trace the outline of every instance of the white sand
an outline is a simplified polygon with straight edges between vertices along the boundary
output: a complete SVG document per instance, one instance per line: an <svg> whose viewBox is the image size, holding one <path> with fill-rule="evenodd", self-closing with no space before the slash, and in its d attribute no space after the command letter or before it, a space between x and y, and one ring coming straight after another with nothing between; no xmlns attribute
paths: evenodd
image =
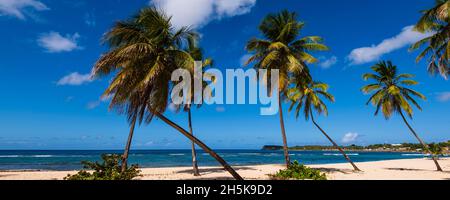
<svg viewBox="0 0 450 200"><path fill-rule="evenodd" d="M353 172L351 167L348 163L336 164L312 165L310 167L319 169L327 173L328 179L335 180L450 180L450 159L442 159L439 161L445 172L436 172L433 161L426 159L405 159L401 160L396 160L355 163L364 172ZM190 167L173 167L171 168L146 168L142 169L143 177L139 178L143 180L177 180L200 179L233 179L230 175L220 167L200 167L202 176L196 178L191 174L192 170ZM68 174L77 173L73 171L41 171L29 172L23 171L21 172L0 172L0 180L60 180ZM267 174L272 174L284 167L281 165L258 165L256 166L236 166L235 168L239 174L248 180L263 180L268 179Z"/></svg>

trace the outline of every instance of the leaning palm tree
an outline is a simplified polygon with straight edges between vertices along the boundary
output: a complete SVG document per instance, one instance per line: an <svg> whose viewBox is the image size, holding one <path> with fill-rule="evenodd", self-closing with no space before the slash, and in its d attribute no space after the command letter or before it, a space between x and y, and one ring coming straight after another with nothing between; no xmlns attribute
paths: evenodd
<svg viewBox="0 0 450 200"><path fill-rule="evenodd" d="M327 92L329 87L326 83L314 82L310 79L303 77L305 76L300 76L292 79L292 83L293 87L288 90L287 95L291 102L291 105L288 111L292 111L295 107L295 114L297 119L302 112L306 121L310 118L313 123L333 145L336 149L337 148L347 161L351 164L355 171L361 171L352 161L349 157L337 143L319 126L314 117L313 110L320 114L328 115L328 110L326 105L322 99L322 97L334 103L334 96Z"/></svg>
<svg viewBox="0 0 450 200"><path fill-rule="evenodd" d="M425 49L419 55L416 60L417 62L424 58L424 57L429 56L428 61L428 69L429 73L434 75L437 71L443 77L447 79L450 72L450 66L449 68L450 58L450 42L449 44L450 36L450 19L449 15L450 9L450 0L436 0L435 7L428 10L423 11L423 15L416 25L414 30L424 33L431 33L431 36L425 38L412 45L411 50L414 50L426 45Z"/></svg>
<svg viewBox="0 0 450 200"><path fill-rule="evenodd" d="M300 32L304 26L304 23L297 21L297 15L295 12L283 11L277 14L268 14L260 25L259 29L265 38L261 39L254 38L249 41L246 48L249 52L253 54L249 59L246 64L255 63L254 66L257 69L267 69L267 78L271 75L270 71L273 69L279 70L279 89L277 93L279 105L279 115L286 167L290 165L290 161L283 116L282 102L290 77L292 73L300 73L307 70L306 63L313 63L318 61L310 53L311 51L324 50L329 50L326 46L321 43L322 39L317 36L311 36L298 39Z"/></svg>
<svg viewBox="0 0 450 200"><path fill-rule="evenodd" d="M194 70L200 70L203 74L206 68L212 65L213 62L211 58L204 59L202 48L198 47L196 39L192 37L188 39L187 49L185 49L197 63L201 63L199 67L195 64L187 65L186 71L187 70L190 72L191 80L197 79L195 75L196 71ZM199 107L202 105L198 102L194 102L194 99L199 96L202 96L202 94L198 94L194 91L195 86L193 81L191 81L190 90L188 94L184 95L182 90L180 95L186 97L186 95L190 95L185 99L190 99L187 103L174 105L177 112L182 110L188 113L188 119L189 131L192 136L193 134L192 117L191 110L194 103ZM197 159L195 145L193 141L191 147L192 158L193 172L194 176L200 176ZM198 80L203 82L203 84L205 87L208 83L201 80ZM177 84L181 83L176 82Z"/></svg>
<svg viewBox="0 0 450 200"><path fill-rule="evenodd" d="M426 152L430 152L429 146L422 140L408 122L403 112L405 112L412 119L413 111L411 104L421 110L422 110L419 104L414 98L414 96L424 100L427 98L422 94L406 87L416 85L419 83L412 79L414 76L410 74L398 74L397 66L393 65L390 61L383 61L371 67L375 73L368 73L363 75L363 79L367 81L369 79L376 82L363 87L362 90L365 94L373 93L366 104L372 103L376 107L375 116L381 110L385 118L388 119L395 113L399 113L404 122L415 137L421 144ZM442 171L441 167L434 156L431 156L436 166L438 171Z"/></svg>
<svg viewBox="0 0 450 200"><path fill-rule="evenodd" d="M171 73L178 68L186 68L195 61L190 54L183 50L183 46L189 38L197 37L196 33L185 27L175 30L170 22L170 18L163 12L153 7L143 9L135 16L125 21L118 21L111 30L105 34L104 41L110 48L106 54L102 55L95 65L93 71L96 76L105 76L114 73L114 77L107 88L104 93L105 96L112 96L110 108L122 113L126 113L130 119L134 119L135 115L139 122L144 121L149 124L155 116L182 133L186 137L195 143L219 162L235 179L242 179L242 177L218 155L206 145L188 132L167 118L163 115L169 103L169 92L172 84L171 79ZM127 145L126 153L129 151L130 145ZM132 134L130 134L129 141L132 141ZM123 160L127 160L126 155Z"/></svg>

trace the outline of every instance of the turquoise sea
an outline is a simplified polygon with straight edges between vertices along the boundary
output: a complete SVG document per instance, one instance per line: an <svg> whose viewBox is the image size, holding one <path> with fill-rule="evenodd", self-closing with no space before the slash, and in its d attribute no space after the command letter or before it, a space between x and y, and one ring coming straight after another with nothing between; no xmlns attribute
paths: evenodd
<svg viewBox="0 0 450 200"><path fill-rule="evenodd" d="M115 150L0 150L0 170L75 170L83 168L80 162L84 160L95 161L100 159L100 155L105 153L109 154L114 153L119 154L123 151ZM141 167L162 167L185 166L191 166L191 150L135 150L130 153L129 163L137 163ZM217 152L228 162L232 165L282 164L284 161L282 151L250 150L217 150ZM346 162L344 158L338 152L330 151L290 151L291 159L300 161L301 163L310 164L341 163ZM375 161L397 159L421 158L425 155L415 153L385 152L347 152L352 160L356 162ZM199 150L198 153L199 166L215 166L219 164L207 154Z"/></svg>

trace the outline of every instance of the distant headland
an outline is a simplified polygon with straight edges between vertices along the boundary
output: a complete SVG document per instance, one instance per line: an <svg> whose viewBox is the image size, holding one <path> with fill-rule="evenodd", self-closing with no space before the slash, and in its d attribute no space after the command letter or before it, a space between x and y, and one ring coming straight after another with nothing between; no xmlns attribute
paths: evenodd
<svg viewBox="0 0 450 200"><path fill-rule="evenodd" d="M353 144L353 145L342 146L343 150L348 151L362 151L385 152L422 152L422 147L420 144L410 143L402 143L400 144L374 144L366 146L362 146ZM334 146L311 145L306 145L304 146L295 146L289 147L289 150L322 151L333 151L337 150ZM439 154L446 154L450 153L450 141L446 141L448 142L432 143L429 144L432 150ZM282 150L284 146L276 145L264 145L261 150Z"/></svg>

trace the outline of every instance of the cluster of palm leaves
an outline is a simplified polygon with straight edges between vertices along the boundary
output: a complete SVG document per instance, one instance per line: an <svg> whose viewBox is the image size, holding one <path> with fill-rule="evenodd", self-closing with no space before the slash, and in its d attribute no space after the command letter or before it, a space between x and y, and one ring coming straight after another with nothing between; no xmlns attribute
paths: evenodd
<svg viewBox="0 0 450 200"><path fill-rule="evenodd" d="M263 39L254 38L249 41L246 48L252 55L247 62L246 65L254 63L254 68L267 70L267 77L271 76L270 72L273 69L279 70L279 91L275 94L271 95L278 95L279 113L285 160L288 167L291 164L288 151L287 139L284 124L282 105L282 101L286 96L286 91L290 84L290 79L295 76L301 76L301 80L305 77L310 77L307 64L318 62L310 53L312 51L320 51L328 50L328 47L321 43L323 38L316 36L310 36L299 38L299 34L305 24L297 20L297 13L287 11L283 11L278 14L269 14L262 22L259 29L265 38Z"/></svg>
<svg viewBox="0 0 450 200"><path fill-rule="evenodd" d="M110 109L126 115L130 124L130 130L122 161L122 170L126 170L128 156L136 124L150 123L155 116L175 129L192 141L192 151L194 174L199 175L196 158L195 144L215 158L236 180L243 178L216 153L193 134L191 111L192 101L196 95L193 90L188 92L191 102L175 106L177 111L188 112L189 132L163 115L169 105L170 91L177 82L171 80L172 72L178 69L187 69L192 76L196 67L195 61L201 61L200 71L212 65L212 59L204 57L202 50L198 44L198 34L186 26L176 30L171 23L171 18L162 11L152 7L143 9L136 15L127 20L118 22L104 36L103 40L110 50L100 57L93 68L94 75L98 77L113 74L114 76L104 93L103 97L111 97ZM356 171L360 171L345 153L318 124L315 120L314 113L327 115L328 111L324 99L334 102L334 98L328 91L329 85L314 80L307 65L319 61L310 53L329 50L320 36L299 37L305 24L299 21L295 12L283 11L277 14L269 14L260 24L259 29L264 37L263 39L253 38L247 43L246 48L252 55L247 62L247 65L253 64L254 68L267 70L266 78L271 77L271 69L279 70L279 89L274 95L278 96L279 115L286 165L290 165L286 133L284 125L282 102L286 100L292 103L288 111L294 111L297 118L302 114L306 120L310 120L342 154ZM387 119L394 113L399 113L415 136L424 146L425 150L429 151L428 147L416 134L404 117L403 111L412 117L412 108L411 104L421 109L413 97L426 98L421 94L406 87L417 84L409 74L397 74L397 68L390 62L381 62L372 68L376 73L363 75L365 80L372 79L375 83L365 86L362 90L366 93L374 93L370 100L376 107L376 115L381 110ZM418 59L430 54L429 72L439 71L446 78L449 70L448 63L450 55L449 47L449 23L448 11L449 1L437 0L437 6L425 12L416 29L423 32L434 32L433 35L415 44L412 48L416 49L425 44L429 44ZM440 168L436 160L434 160L439 170Z"/></svg>
<svg viewBox="0 0 450 200"><path fill-rule="evenodd" d="M235 179L243 179L221 157L193 135L192 132L187 131L167 118L163 115L169 104L169 97L170 91L173 86L171 79L172 72L179 68L186 69L190 71L194 68L195 60L201 58L201 51L194 42L198 37L195 32L186 27L176 30L170 22L170 17L160 10L152 7L142 9L137 15L125 21L117 22L111 30L104 35L104 42L109 45L110 50L99 59L93 69L95 76L103 76L113 73L116 74L103 95L112 97L110 107L116 111L127 115L130 123L130 132L123 158L122 169L126 169L128 155L136 123L150 123L155 116L177 130L212 156L228 170ZM190 105L185 105L184 110L190 110ZM211 61L205 61L206 66Z"/></svg>
<svg viewBox="0 0 450 200"><path fill-rule="evenodd" d="M450 0L436 0L436 5L431 9L423 11L423 15L415 27L416 30L423 33L432 33L431 36L425 38L421 40L414 44L411 48L413 50L417 49L425 45L425 47L421 54L417 57L417 61L419 61L425 57L429 55L428 62L428 68L429 73L434 74L439 73L443 78L447 79L450 72L450 66L449 68L450 58L450 24L449 26L450 19L449 15L450 9Z"/></svg>
<svg viewBox="0 0 450 200"><path fill-rule="evenodd" d="M429 146L422 140L408 122L403 112L405 112L411 119L413 115L413 105L420 110L423 110L415 99L415 98L426 99L424 95L414 90L408 88L408 86L418 85L417 81L410 79L414 77L412 74L399 74L397 67L390 62L382 61L372 67L372 70L376 73L368 73L363 75L363 80L371 80L374 82L363 87L362 91L367 94L370 93L372 94L367 103L368 104L372 103L376 108L375 115L381 110L385 118L388 119L395 113L400 115L407 126L414 136L422 145L425 151L431 153ZM442 169L437 161L436 157L432 156L433 161L434 161L438 171L442 171Z"/></svg>

